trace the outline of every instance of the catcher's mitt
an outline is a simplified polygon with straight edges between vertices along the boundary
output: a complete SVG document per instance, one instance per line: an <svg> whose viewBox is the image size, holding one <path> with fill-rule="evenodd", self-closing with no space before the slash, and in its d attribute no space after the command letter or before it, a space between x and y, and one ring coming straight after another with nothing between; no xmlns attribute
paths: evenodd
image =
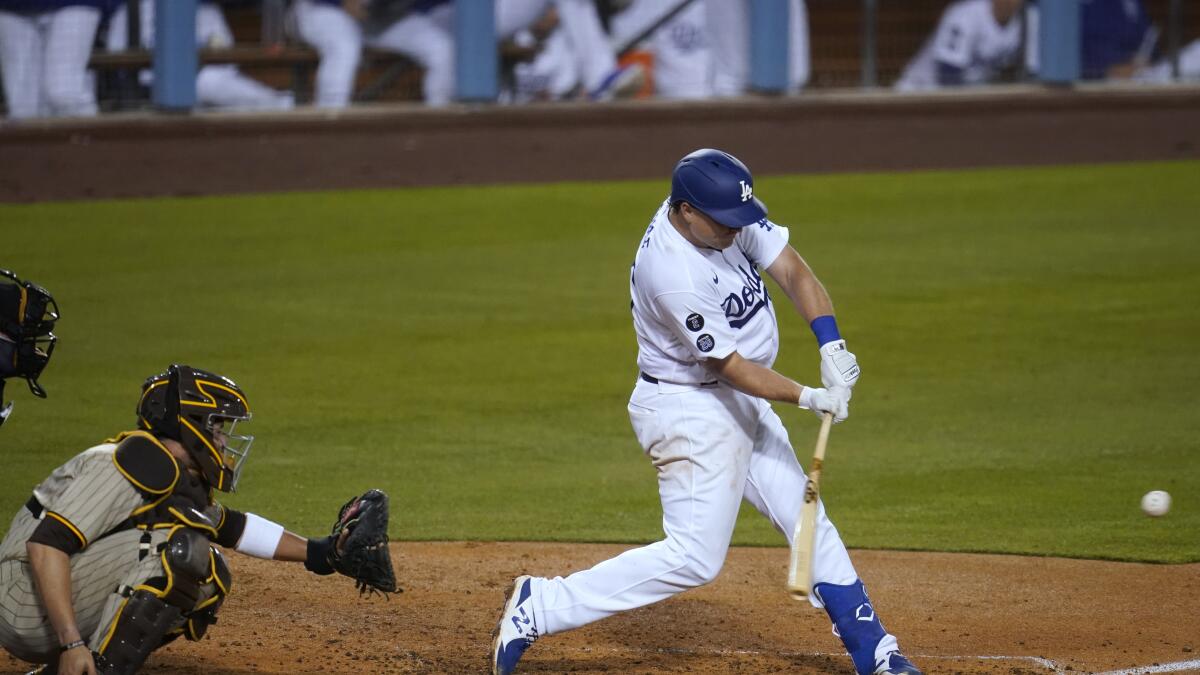
<svg viewBox="0 0 1200 675"><path fill-rule="evenodd" d="M332 529L330 539L333 544L330 548L327 561L335 571L356 580L356 587L361 594L388 593L398 592L396 581L388 547L388 527L389 501L387 496L382 490L372 489L361 496L352 498L340 510L338 519Z"/></svg>

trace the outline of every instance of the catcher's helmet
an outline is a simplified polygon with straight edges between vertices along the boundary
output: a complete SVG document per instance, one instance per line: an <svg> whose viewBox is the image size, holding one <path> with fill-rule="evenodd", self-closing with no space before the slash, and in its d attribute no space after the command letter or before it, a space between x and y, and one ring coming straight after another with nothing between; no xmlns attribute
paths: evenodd
<svg viewBox="0 0 1200 675"><path fill-rule="evenodd" d="M234 492L254 436L234 434L237 423L252 418L248 402L242 390L228 378L184 365L173 364L164 372L150 377L145 381L137 410L139 428L180 443L200 468L203 478L211 487L227 492Z"/></svg>
<svg viewBox="0 0 1200 675"><path fill-rule="evenodd" d="M676 165L672 176L671 205L686 202L726 227L740 228L759 222L767 216L766 206L753 194L753 178L747 167L735 157L722 151L713 149L700 149L685 156Z"/></svg>
<svg viewBox="0 0 1200 675"><path fill-rule="evenodd" d="M37 284L22 280L8 270L0 269L0 396L2 396L6 377L20 377L26 380L31 391L36 397L45 398L46 392L37 381L53 353L57 338L52 332L59 315L58 307L50 293ZM11 403L0 410L0 425L7 419L12 407Z"/></svg>

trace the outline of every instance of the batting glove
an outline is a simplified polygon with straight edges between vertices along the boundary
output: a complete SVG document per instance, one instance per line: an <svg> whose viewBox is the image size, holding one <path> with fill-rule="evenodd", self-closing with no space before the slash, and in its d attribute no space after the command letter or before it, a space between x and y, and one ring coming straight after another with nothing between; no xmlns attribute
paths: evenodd
<svg viewBox="0 0 1200 675"><path fill-rule="evenodd" d="M847 350L845 340L839 339L827 343L820 348L821 358L821 379L825 387L853 387L860 375L860 370L855 355Z"/></svg>
<svg viewBox="0 0 1200 675"><path fill-rule="evenodd" d="M826 412L834 414L834 423L839 423L848 418L849 389L842 387L831 389L804 387L799 399L799 407L811 410L818 418L822 418Z"/></svg>

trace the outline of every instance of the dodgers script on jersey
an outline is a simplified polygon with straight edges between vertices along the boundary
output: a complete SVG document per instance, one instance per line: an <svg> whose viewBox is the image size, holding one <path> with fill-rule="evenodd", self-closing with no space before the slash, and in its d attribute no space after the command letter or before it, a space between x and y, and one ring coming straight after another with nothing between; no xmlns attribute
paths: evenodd
<svg viewBox="0 0 1200 675"><path fill-rule="evenodd" d="M633 318L639 349L637 362L641 372L665 382L694 385L716 379L703 364L707 358L723 358L736 351L750 361L771 368L778 352L779 336L775 312L760 270L769 266L788 243L789 230L766 219L739 230L734 244L725 250L701 249L688 242L668 220L669 202L664 202L653 218L637 250L630 281Z"/></svg>

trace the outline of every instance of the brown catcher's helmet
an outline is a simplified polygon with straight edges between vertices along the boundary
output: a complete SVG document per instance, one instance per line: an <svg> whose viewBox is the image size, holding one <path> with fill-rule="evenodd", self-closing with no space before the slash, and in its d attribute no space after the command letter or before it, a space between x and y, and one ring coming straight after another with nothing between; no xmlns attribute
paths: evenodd
<svg viewBox="0 0 1200 675"><path fill-rule="evenodd" d="M180 443L200 468L203 478L211 487L227 492L234 492L254 436L235 434L237 423L251 419L248 402L242 390L228 378L185 365L173 364L165 372L152 376L145 381L137 410L139 428Z"/></svg>

